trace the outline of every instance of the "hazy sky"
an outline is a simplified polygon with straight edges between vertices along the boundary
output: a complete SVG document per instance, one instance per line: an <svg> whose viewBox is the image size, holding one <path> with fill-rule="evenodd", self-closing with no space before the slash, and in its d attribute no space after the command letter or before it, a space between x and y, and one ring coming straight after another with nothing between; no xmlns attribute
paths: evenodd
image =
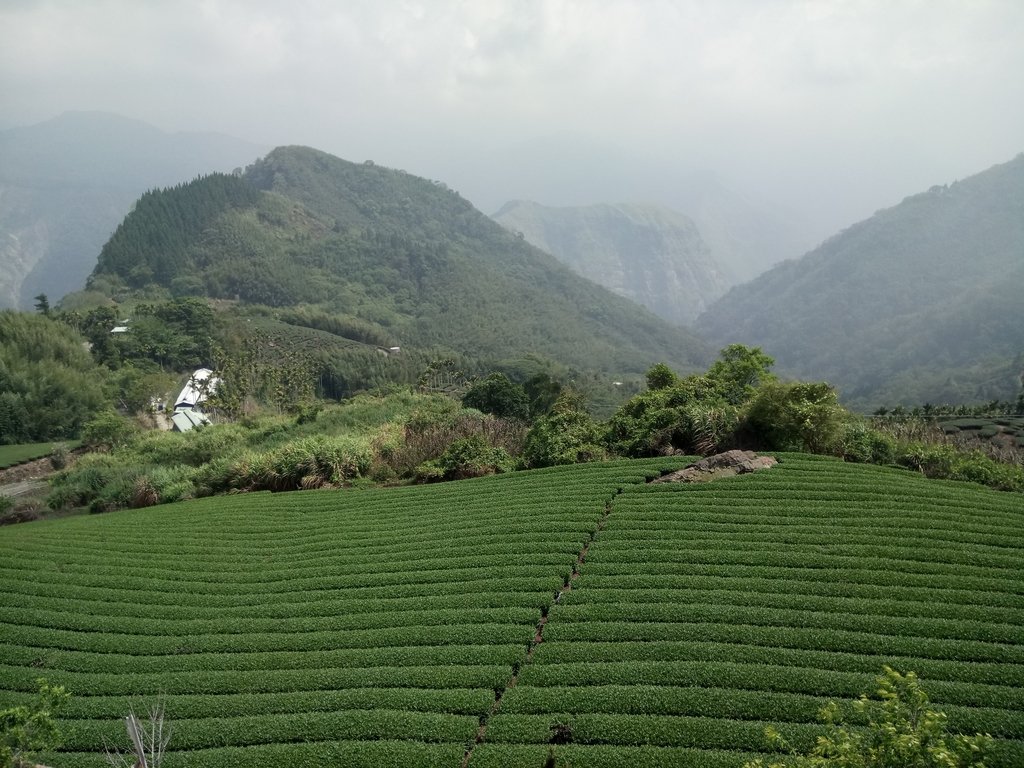
<svg viewBox="0 0 1024 768"><path fill-rule="evenodd" d="M269 145L306 143L352 160L368 159L445 180L490 213L503 200L526 193L552 204L561 202L539 177L532 188L503 189L503 158L516 163L525 146L544 146L550 137L599 156L602 150L639 161L631 195L641 194L654 157L664 158L668 175L683 166L711 170L739 191L802 211L827 230L850 223L911 193L979 171L1024 151L1024 0L822 0L818 2L755 0L308 0L0 0L0 120L7 126L39 122L67 110L105 110L144 120L167 130L216 130ZM593 197L614 201L615 189L594 184Z"/></svg>

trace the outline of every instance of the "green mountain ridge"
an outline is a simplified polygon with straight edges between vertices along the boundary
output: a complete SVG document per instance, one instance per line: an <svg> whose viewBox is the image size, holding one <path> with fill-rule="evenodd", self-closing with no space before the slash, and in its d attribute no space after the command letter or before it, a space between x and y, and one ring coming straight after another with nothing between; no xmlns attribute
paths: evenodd
<svg viewBox="0 0 1024 768"><path fill-rule="evenodd" d="M528 242L553 255L581 275L646 307L659 316L677 325L689 324L728 288L729 281L691 219L661 206L634 204L606 204L581 207L551 207L528 201L507 202L492 218L514 232L521 233Z"/></svg>
<svg viewBox="0 0 1024 768"><path fill-rule="evenodd" d="M324 312L358 318L404 347L447 349L479 359L505 360L539 355L584 370L640 373L661 359L689 371L709 358L702 342L628 301L580 277L551 257L508 232L444 185L369 163L355 164L307 147L280 147L249 167L241 176L212 175L181 186L145 194L104 247L89 283L94 287L145 289L153 283L177 295L204 295L278 307L312 306Z"/></svg>
<svg viewBox="0 0 1024 768"><path fill-rule="evenodd" d="M1024 275L1024 153L1013 160L947 186L933 187L846 229L800 259L780 264L755 280L731 290L698 319L697 328L707 339L719 344L736 341L761 346L775 356L781 369L797 375L826 379L839 386L846 400L866 407L884 404L1011 399L1020 391L1020 376L1024 368L1024 304L1019 297Z"/></svg>
<svg viewBox="0 0 1024 768"><path fill-rule="evenodd" d="M53 302L69 292L79 289L94 265L96 254L138 197L145 189L181 182L202 173L245 165L265 150L236 138L208 133L167 133L143 122L101 112L70 112L36 125L0 131L0 307L31 308L35 294L46 293Z"/></svg>

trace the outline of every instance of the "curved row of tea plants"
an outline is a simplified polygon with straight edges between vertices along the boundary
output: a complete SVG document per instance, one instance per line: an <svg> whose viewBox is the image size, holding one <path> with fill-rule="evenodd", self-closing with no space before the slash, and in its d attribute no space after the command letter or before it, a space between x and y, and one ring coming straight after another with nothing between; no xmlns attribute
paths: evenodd
<svg viewBox="0 0 1024 768"><path fill-rule="evenodd" d="M103 745L126 742L120 717L163 696L174 731L166 766L460 766L469 751L469 766L543 766L550 755L569 766L738 766L765 750L764 728L771 725L801 748L821 732L815 713L832 698L844 705L872 687L883 665L917 672L933 699L959 731L992 733L996 744L991 766L1024 765L1024 502L1020 497L900 471L787 454L778 468L697 486L643 485L645 476L684 463L680 458L564 467L426 487L225 496L166 507L34 523L0 530L0 707L30 699L41 676L73 693L62 723L67 738L61 752L44 757L57 768L103 765ZM556 600L576 566L583 571ZM533 642L543 614L542 643Z"/></svg>
<svg viewBox="0 0 1024 768"><path fill-rule="evenodd" d="M174 737L165 765L268 765L284 759L291 765L458 765L500 691L525 659L539 619L570 574L580 552L618 489L680 462L676 459L550 470L463 483L404 489L229 496L158 508L38 523L4 531L0 538L0 703L26 701L41 676L73 693L64 716L65 744L48 762L63 767L103 765L104 745L126 742L121 717L163 696Z"/></svg>
<svg viewBox="0 0 1024 768"><path fill-rule="evenodd" d="M816 714L830 698L846 706L861 693L872 691L881 666L917 671L936 705L947 713L954 730L990 733L997 740L989 765L1024 765L1024 507L1019 498L961 484L926 480L909 473L786 454L774 470L685 488L661 485L630 488L616 498L611 516L591 547L581 576L551 610L541 643L487 726L486 742L474 750L473 766L540 766L551 749L558 760L586 766L653 765L738 766L765 747L764 727L772 726L797 747L807 749L822 730Z"/></svg>

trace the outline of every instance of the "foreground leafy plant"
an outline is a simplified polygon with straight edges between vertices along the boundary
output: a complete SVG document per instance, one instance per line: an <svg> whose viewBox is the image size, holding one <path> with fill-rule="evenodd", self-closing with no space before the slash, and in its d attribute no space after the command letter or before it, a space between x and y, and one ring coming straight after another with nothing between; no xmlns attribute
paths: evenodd
<svg viewBox="0 0 1024 768"><path fill-rule="evenodd" d="M796 758L769 764L768 768L795 766L799 768L968 768L983 768L985 752L990 746L990 736L978 734L972 737L946 734L946 714L932 708L914 673L901 674L887 666L878 681L877 700L862 695L853 705L856 712L867 719L867 728L853 729L843 726L838 704L831 702L821 711L821 720L833 729L828 735L820 736L809 755L798 755L778 732L770 728L765 732L772 747L790 752ZM762 758L745 764L744 768L766 768Z"/></svg>
<svg viewBox="0 0 1024 768"><path fill-rule="evenodd" d="M53 718L54 713L68 700L69 694L61 686L49 686L45 680L39 679L39 696L29 704L0 710L0 768L18 768L35 764L32 757L36 752L57 747L60 735Z"/></svg>

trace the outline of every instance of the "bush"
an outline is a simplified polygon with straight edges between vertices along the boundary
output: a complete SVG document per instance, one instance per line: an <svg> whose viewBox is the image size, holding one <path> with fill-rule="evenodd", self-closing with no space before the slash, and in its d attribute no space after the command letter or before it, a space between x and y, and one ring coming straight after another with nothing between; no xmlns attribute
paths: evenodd
<svg viewBox="0 0 1024 768"><path fill-rule="evenodd" d="M109 454L90 454L79 460L74 468L61 472L54 476L46 504L50 509L57 510L79 507L87 507L93 512L103 512L130 505L133 499L136 480L141 472L139 468L122 463Z"/></svg>
<svg viewBox="0 0 1024 768"><path fill-rule="evenodd" d="M527 467L541 467L600 460L606 458L607 453L602 443L600 429L583 407L582 399L573 392L564 392L556 402L550 414L539 419L527 434L523 454L523 461Z"/></svg>
<svg viewBox="0 0 1024 768"><path fill-rule="evenodd" d="M518 456L522 450L526 427L522 421L486 416L470 410L439 412L432 410L415 412L399 430L389 427L381 431L373 444L375 456L373 477L386 479L420 477L425 465L441 458L456 441L479 436L491 447L505 451L509 457Z"/></svg>
<svg viewBox="0 0 1024 768"><path fill-rule="evenodd" d="M0 710L0 768L18 768L35 764L34 755L40 751L53 749L60 744L60 735L53 717L66 702L69 696L63 687L49 686L45 680L38 679L39 696L28 704Z"/></svg>
<svg viewBox="0 0 1024 768"><path fill-rule="evenodd" d="M138 427L129 419L119 415L113 411L104 411L83 426L82 431L82 440L87 447L99 450L113 450L128 444L136 438L139 432Z"/></svg>
<svg viewBox="0 0 1024 768"><path fill-rule="evenodd" d="M980 451L964 451L952 445L942 444L906 443L899 446L895 460L896 464L917 471L930 478L940 478L971 482L1006 491L1024 491L1024 469L994 460Z"/></svg>
<svg viewBox="0 0 1024 768"><path fill-rule="evenodd" d="M736 428L739 423L738 409L724 399L717 384L704 376L691 376L678 380L671 386L645 392L632 398L617 411L607 424L606 439L608 445L614 452L631 457L642 457L676 452L691 453L712 453L733 441Z"/></svg>
<svg viewBox="0 0 1024 768"><path fill-rule="evenodd" d="M797 382L783 383L770 381L763 384L748 407L744 428L747 435L758 449L800 451L821 454L842 455L849 414L839 405L836 391L826 382Z"/></svg>
<svg viewBox="0 0 1024 768"><path fill-rule="evenodd" d="M53 447L49 456L50 465L55 470L59 471L65 469L68 463L69 453L68 446L64 443L56 443Z"/></svg>
<svg viewBox="0 0 1024 768"><path fill-rule="evenodd" d="M207 489L253 491L259 490L284 491L330 487L338 487L365 474L369 469L371 461L370 451L364 443L349 438L314 436L290 442L273 451L261 453L249 452L217 466L219 474L204 474L197 480Z"/></svg>
<svg viewBox="0 0 1024 768"><path fill-rule="evenodd" d="M480 434L471 437L459 439L452 443L439 458L421 465L416 471L416 480L423 482L457 480L507 472L514 470L514 461L507 451L502 448L491 446Z"/></svg>
<svg viewBox="0 0 1024 768"><path fill-rule="evenodd" d="M895 463L896 453L896 441L890 436L873 429L861 420L850 421L846 426L843 441L843 456L845 460L852 462L886 465Z"/></svg>
<svg viewBox="0 0 1024 768"><path fill-rule="evenodd" d="M821 719L829 728L827 735L820 736L809 755L798 755L777 732L770 728L766 732L770 746L790 752L791 757L770 764L769 768L890 768L913 766L920 768L982 768L985 754L991 745L991 738L986 735L967 736L946 734L947 715L932 708L914 673L903 675L886 666L874 700L863 694L853 707L865 724L854 728L845 727L839 715L839 706L833 701L822 710ZM744 768L765 768L765 762L761 758L745 764Z"/></svg>

